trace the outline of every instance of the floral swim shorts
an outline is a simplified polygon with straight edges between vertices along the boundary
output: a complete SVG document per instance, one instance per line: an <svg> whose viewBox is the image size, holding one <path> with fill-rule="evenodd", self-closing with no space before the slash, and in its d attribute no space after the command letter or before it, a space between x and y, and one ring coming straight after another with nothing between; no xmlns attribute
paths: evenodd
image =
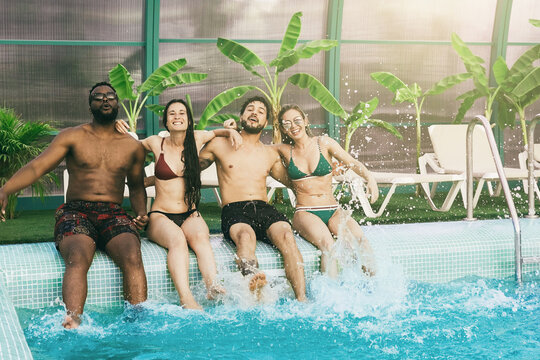
<svg viewBox="0 0 540 360"><path fill-rule="evenodd" d="M68 236L82 234L89 236L95 241L97 247L103 250L108 242L117 235L124 233L132 233L139 239L139 232L133 221L133 218L119 205L115 203L105 202L93 202L76 200L68 202L60 206L56 211L55 217L56 223L54 233L55 242L57 249L62 239Z"/></svg>

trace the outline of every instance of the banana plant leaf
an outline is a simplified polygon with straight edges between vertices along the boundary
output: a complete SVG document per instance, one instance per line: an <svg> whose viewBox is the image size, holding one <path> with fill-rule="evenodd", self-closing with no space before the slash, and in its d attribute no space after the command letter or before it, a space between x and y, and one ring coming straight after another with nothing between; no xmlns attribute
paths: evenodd
<svg viewBox="0 0 540 360"><path fill-rule="evenodd" d="M163 112L165 108L165 106L164 105L154 104L150 104L146 105L146 108L153 112L160 117L164 116L163 115Z"/></svg>
<svg viewBox="0 0 540 360"><path fill-rule="evenodd" d="M540 44L538 44L529 49L519 57L511 68L510 73L503 85L505 88L508 87L514 88L518 83L522 81L525 76L532 71L534 67L533 63L539 59L540 59Z"/></svg>
<svg viewBox="0 0 540 360"><path fill-rule="evenodd" d="M296 12L291 18L288 25L278 53L278 57L279 57L290 50L293 50L296 46L300 34L301 28L301 20L302 12Z"/></svg>
<svg viewBox="0 0 540 360"><path fill-rule="evenodd" d="M155 87L159 85L162 81L174 74L187 64L186 59L182 58L167 63L161 66L157 69L140 85L138 89L139 93L142 93L151 90Z"/></svg>
<svg viewBox="0 0 540 360"><path fill-rule="evenodd" d="M461 95L456 99L463 100L459 108L453 123L461 123L467 111L471 108L475 101L483 96L479 90L475 89L465 93Z"/></svg>
<svg viewBox="0 0 540 360"><path fill-rule="evenodd" d="M215 97L210 101L204 110L199 121L197 125L197 129L202 129L206 128L209 119L213 118L218 112L226 106L230 104L234 101L240 98L248 92L257 88L256 86L243 85L226 90Z"/></svg>
<svg viewBox="0 0 540 360"><path fill-rule="evenodd" d="M488 79L486 75L486 71L483 65L484 61L483 59L473 54L470 50L457 34L452 33L452 45L455 50L458 54L462 60L468 72L472 74L474 82L479 89L486 95L488 94Z"/></svg>
<svg viewBox="0 0 540 360"><path fill-rule="evenodd" d="M244 66L245 69L256 76L263 78L260 74L254 70L254 67L259 66L266 66L266 63L261 59L253 52L249 49L238 43L234 41L222 38L218 38L217 42L217 46L220 51L226 56L230 59Z"/></svg>
<svg viewBox="0 0 540 360"><path fill-rule="evenodd" d="M511 111L512 107L511 105L504 101L497 101L497 109L498 113L497 120L497 125L502 129L507 127L514 128L516 120L516 111Z"/></svg>
<svg viewBox="0 0 540 360"><path fill-rule="evenodd" d="M434 85L427 91L426 91L425 95L435 95L440 94L452 87L462 82L467 79L469 79L472 75L468 73L458 74L449 76L444 78L438 82Z"/></svg>
<svg viewBox="0 0 540 360"><path fill-rule="evenodd" d="M370 74L371 78L380 84L385 87L393 93L396 94L398 90L403 88L407 88L407 85L395 75L389 72L375 72Z"/></svg>
<svg viewBox="0 0 540 360"><path fill-rule="evenodd" d="M529 19L529 21L532 25L536 27L540 27L540 20L534 19Z"/></svg>
<svg viewBox="0 0 540 360"><path fill-rule="evenodd" d="M403 137L399 131L391 124L385 121L378 119L371 119L366 122L375 126L382 128L389 132L398 138L402 140L404 138Z"/></svg>
<svg viewBox="0 0 540 360"><path fill-rule="evenodd" d="M214 116L208 120L208 123L212 124L217 125L223 124L226 120L233 119L238 123L240 118L238 115L227 113L229 114L218 114Z"/></svg>
<svg viewBox="0 0 540 360"><path fill-rule="evenodd" d="M277 73L279 73L288 68L298 63L301 58L310 58L317 53L321 51L327 51L338 45L338 42L335 40L316 40L300 46L296 49L290 50L281 55L270 63L270 66L275 66Z"/></svg>
<svg viewBox="0 0 540 360"><path fill-rule="evenodd" d="M525 77L521 82L517 84L513 91L516 96L521 97L531 91L535 90L540 92L540 67L537 67L529 73Z"/></svg>
<svg viewBox="0 0 540 360"><path fill-rule="evenodd" d="M288 78L287 82L289 82L303 89L308 89L310 96L320 103L323 108L333 114L342 118L346 118L347 114L340 104L322 83L313 76L306 73L297 73Z"/></svg>
<svg viewBox="0 0 540 360"><path fill-rule="evenodd" d="M505 86L506 82L506 80L510 72L510 71L505 61L502 57L498 57L496 61L494 63L492 69L495 79L498 85L499 85L506 91L511 91L511 87L509 86Z"/></svg>
<svg viewBox="0 0 540 360"><path fill-rule="evenodd" d="M379 98L375 97L370 100L366 102L364 102L360 101L353 109L352 113L353 115L357 114L361 114L366 118L370 118L373 113L376 109L379 103Z"/></svg>
<svg viewBox="0 0 540 360"><path fill-rule="evenodd" d="M404 87L397 90L393 101L394 103L396 102L401 103L406 101L409 102L414 103L415 99L419 96L421 95L421 90L417 84L415 82L416 88L412 89L408 87ZM417 94L419 89L420 89L420 95L415 95Z"/></svg>
<svg viewBox="0 0 540 360"><path fill-rule="evenodd" d="M109 72L109 79L111 84L116 90L120 102L125 99L132 100L136 100L137 96L133 93L133 87L134 81L129 72L122 64L119 64L113 68Z"/></svg>
<svg viewBox="0 0 540 360"><path fill-rule="evenodd" d="M199 82L207 78L208 74L204 73L181 73L164 79L161 83L154 87L149 93L150 96L157 96L161 94L164 90L170 87L173 87L184 84L190 84Z"/></svg>

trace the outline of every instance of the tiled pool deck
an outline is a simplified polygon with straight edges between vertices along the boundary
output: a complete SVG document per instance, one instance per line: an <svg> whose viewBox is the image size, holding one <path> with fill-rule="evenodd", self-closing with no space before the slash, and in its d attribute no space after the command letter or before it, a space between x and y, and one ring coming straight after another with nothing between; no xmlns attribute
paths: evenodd
<svg viewBox="0 0 540 360"><path fill-rule="evenodd" d="M487 220L472 222L450 222L391 225L363 226L364 231L378 256L383 256L402 268L406 277L412 280L432 282L445 282L471 275L495 278L511 277L514 273L514 235L511 220ZM61 299L61 286L64 264L53 243L0 245L0 359L29 359L31 355L18 320L14 307L37 308L48 306ZM87 303L104 306L121 304L123 300L120 271L105 254L97 252L88 275L88 294ZM148 282L148 299L168 298L176 292L166 269L166 251L153 243L143 239L142 244L143 260ZM540 256L540 220L520 219L522 234L522 251L525 256ZM218 266L222 269L236 270L234 259L234 246L219 235L211 235L211 241ZM284 275L282 257L274 248L264 243L258 243L257 254L261 268L267 272ZM303 256L307 278L319 269L319 253L312 245L297 236L297 243ZM190 258L190 282L196 282L201 279L193 253ZM525 277L538 275L540 264L524 266Z"/></svg>

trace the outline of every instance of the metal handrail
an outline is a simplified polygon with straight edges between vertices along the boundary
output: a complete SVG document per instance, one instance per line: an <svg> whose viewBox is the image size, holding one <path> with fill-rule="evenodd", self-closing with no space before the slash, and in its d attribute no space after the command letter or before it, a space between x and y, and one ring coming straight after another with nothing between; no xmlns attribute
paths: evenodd
<svg viewBox="0 0 540 360"><path fill-rule="evenodd" d="M473 132L476 124L480 122L484 127L487 138L492 154L500 181L510 213L514 229L515 257L515 264L516 280L521 283L522 268L521 245L521 233L519 221L506 176L504 172L502 163L491 127L489 122L484 116L478 115L470 122L467 129L466 146L467 166L466 171L467 193L467 216L466 220L470 221L475 220L473 216L473 136Z"/></svg>
<svg viewBox="0 0 540 360"><path fill-rule="evenodd" d="M528 132L528 198L529 212L526 218L535 218L539 217L535 214L535 193L534 191L535 187L534 166L534 132L536 124L540 119L540 114L537 114L531 121Z"/></svg>

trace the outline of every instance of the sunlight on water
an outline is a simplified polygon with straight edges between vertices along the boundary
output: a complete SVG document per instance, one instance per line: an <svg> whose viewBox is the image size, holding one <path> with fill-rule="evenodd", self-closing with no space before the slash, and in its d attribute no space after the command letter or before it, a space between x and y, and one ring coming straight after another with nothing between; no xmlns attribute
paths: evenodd
<svg viewBox="0 0 540 360"><path fill-rule="evenodd" d="M540 337L537 325L540 321L540 294L538 282L530 281L518 288L512 280L469 278L443 284L432 284L407 281L399 267L389 262L382 253L376 253L377 275L369 278L361 269L363 260L357 252L356 240L343 227L332 255L337 257L341 271L335 279L317 273L308 283L308 303L296 302L285 278L268 275L269 285L265 287L261 303L248 291L248 281L237 272L232 273L221 270L220 277L228 292L216 301L205 300L206 291L202 283L193 285L194 295L205 308L205 312L185 310L177 305L160 301L149 301L140 306L110 309L87 305L81 327L73 331L64 330L61 325L65 311L60 305L38 310L17 310L35 360L67 358L88 359L104 358L125 359L241 358L250 359L315 358L365 358L369 359L440 358L468 359L503 358L534 359L540 356Z"/></svg>

